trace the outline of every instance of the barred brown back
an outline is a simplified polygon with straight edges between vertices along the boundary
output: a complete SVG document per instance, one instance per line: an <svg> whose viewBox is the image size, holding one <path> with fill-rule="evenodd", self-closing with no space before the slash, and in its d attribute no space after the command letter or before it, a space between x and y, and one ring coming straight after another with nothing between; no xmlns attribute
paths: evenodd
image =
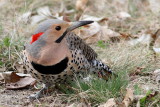
<svg viewBox="0 0 160 107"><path fill-rule="evenodd" d="M75 34L75 33L71 32L67 34L66 38L68 43L69 43L69 47L71 50L75 50L76 49L81 50L83 54L86 58L86 59L90 61L91 60L93 60L97 58L97 53L88 45L79 37Z"/></svg>

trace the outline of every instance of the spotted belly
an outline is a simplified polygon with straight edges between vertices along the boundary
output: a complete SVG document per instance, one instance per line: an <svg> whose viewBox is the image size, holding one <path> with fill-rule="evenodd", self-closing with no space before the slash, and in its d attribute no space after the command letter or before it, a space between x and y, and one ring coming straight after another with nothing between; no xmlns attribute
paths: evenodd
<svg viewBox="0 0 160 107"><path fill-rule="evenodd" d="M46 84L47 84L64 83L69 81L73 81L74 77L77 76L75 77L81 78L84 72L88 70L90 66L88 61L84 57L81 52L82 51L75 50L70 52L72 53L72 58L68 60L66 57L63 61L62 59L62 64L58 65L57 66L62 69L57 69L57 67L53 66L49 66L49 68L43 68L43 66L40 66L35 63L29 61L25 54L26 53L22 53L24 54L24 63L26 66L28 72L39 82ZM66 66L63 62L67 62L67 64Z"/></svg>
<svg viewBox="0 0 160 107"><path fill-rule="evenodd" d="M39 82L46 84L50 84L61 83L65 83L67 79L71 77L73 75L69 75L68 76L67 71L63 70L65 71L59 74L53 74L55 75L51 74L43 74L34 69L32 65L30 64L32 63L26 63L26 66L27 70L31 75L33 77Z"/></svg>

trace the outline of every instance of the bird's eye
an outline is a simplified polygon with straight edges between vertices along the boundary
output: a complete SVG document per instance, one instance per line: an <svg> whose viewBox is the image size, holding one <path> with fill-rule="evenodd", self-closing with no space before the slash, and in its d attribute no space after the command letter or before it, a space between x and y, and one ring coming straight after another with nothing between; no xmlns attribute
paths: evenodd
<svg viewBox="0 0 160 107"><path fill-rule="evenodd" d="M61 26L57 26L54 28L58 31L61 30Z"/></svg>

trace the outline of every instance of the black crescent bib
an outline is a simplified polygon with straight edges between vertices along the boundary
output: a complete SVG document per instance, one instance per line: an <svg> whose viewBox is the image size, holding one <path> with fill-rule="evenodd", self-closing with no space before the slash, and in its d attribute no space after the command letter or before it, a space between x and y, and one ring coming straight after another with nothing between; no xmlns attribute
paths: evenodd
<svg viewBox="0 0 160 107"><path fill-rule="evenodd" d="M32 61L31 63L34 69L38 71L39 73L46 74L53 74L54 75L59 74L64 71L67 67L68 61L68 57L65 58L58 63L54 65L49 66L45 66L35 63Z"/></svg>

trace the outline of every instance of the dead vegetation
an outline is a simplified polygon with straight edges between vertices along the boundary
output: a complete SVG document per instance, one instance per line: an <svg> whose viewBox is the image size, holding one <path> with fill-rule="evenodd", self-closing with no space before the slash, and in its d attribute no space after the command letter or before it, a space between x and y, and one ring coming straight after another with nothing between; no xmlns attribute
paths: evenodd
<svg viewBox="0 0 160 107"><path fill-rule="evenodd" d="M0 106L5 107L12 106L65 106L72 107L76 106L80 107L84 106L115 107L127 107L131 106L135 107L159 107L160 105L160 62L160 36L159 32L160 26L159 14L160 10L159 6L160 2L157 0L84 0L33 0L0 0L0 53L0 91L1 95L0 102ZM31 35L37 24L48 18L56 18L68 21L85 20L94 20L95 22L90 25L82 27L75 32L89 44L93 47L98 54L101 60L111 66L114 72L118 74L118 78L113 78L107 81L102 80L95 77L91 80L87 78L83 81L78 80L74 83L72 83L71 88L61 86L48 96L34 102L28 102L27 96L40 88L39 84L35 87L29 83L24 85L23 90L22 87L16 87L17 90L7 90L6 79L12 77L11 75L3 76L8 72L16 71L17 72L23 73L21 52L23 48L23 44L25 44ZM20 83L21 77L15 77L11 86Z"/></svg>

